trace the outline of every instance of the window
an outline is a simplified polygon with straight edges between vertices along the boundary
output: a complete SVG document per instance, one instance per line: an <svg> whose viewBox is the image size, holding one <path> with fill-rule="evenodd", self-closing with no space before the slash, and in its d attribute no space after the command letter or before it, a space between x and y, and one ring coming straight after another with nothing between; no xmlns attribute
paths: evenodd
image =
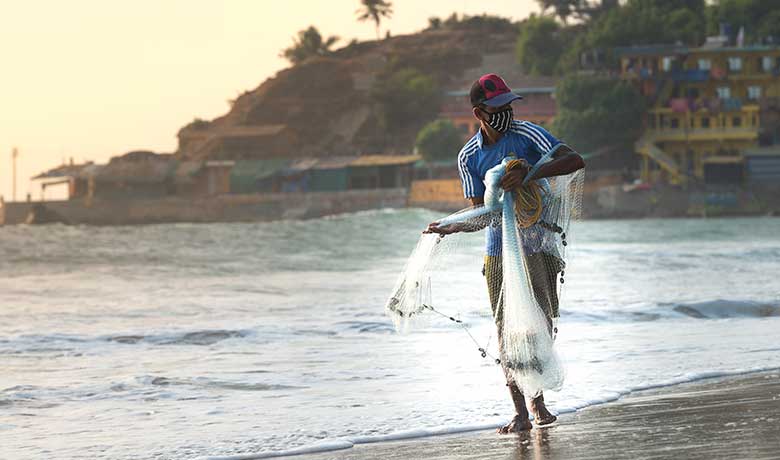
<svg viewBox="0 0 780 460"><path fill-rule="evenodd" d="M761 59L761 69L765 72L771 72L773 69L773 60L771 56L763 56Z"/></svg>
<svg viewBox="0 0 780 460"><path fill-rule="evenodd" d="M698 68L701 70L710 70L711 68L711 61L708 59L699 59L698 62Z"/></svg>
<svg viewBox="0 0 780 460"><path fill-rule="evenodd" d="M679 128L679 119L677 118L672 118L671 121L671 126L669 126L673 129L675 129Z"/></svg>
<svg viewBox="0 0 780 460"><path fill-rule="evenodd" d="M753 115L751 119L751 122L752 126L756 126L757 123L757 119L756 115Z"/></svg>
<svg viewBox="0 0 780 460"><path fill-rule="evenodd" d="M723 99L729 99L731 96L730 92L730 88L726 86L722 87L717 87L717 92L718 98Z"/></svg>
<svg viewBox="0 0 780 460"><path fill-rule="evenodd" d="M742 69L742 59L739 57L729 57L728 60L728 67L730 71L735 71L733 72L741 71Z"/></svg>
<svg viewBox="0 0 780 460"><path fill-rule="evenodd" d="M741 117L737 116L736 116L732 118L732 126L735 127L740 127L741 125L741 121L742 121Z"/></svg>
<svg viewBox="0 0 780 460"><path fill-rule="evenodd" d="M701 127L704 128L709 128L710 126L710 118L708 117L703 117L701 120Z"/></svg>
<svg viewBox="0 0 780 460"><path fill-rule="evenodd" d="M752 100L756 100L760 98L761 96L761 87L756 85L750 85L752 86L748 86L748 99Z"/></svg>

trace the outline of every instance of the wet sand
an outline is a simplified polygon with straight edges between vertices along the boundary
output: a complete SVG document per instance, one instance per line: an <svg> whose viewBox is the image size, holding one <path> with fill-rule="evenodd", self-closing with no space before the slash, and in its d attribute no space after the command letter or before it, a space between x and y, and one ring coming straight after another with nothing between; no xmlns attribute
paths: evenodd
<svg viewBox="0 0 780 460"><path fill-rule="evenodd" d="M411 459L429 460L450 459L572 459L717 459L728 458L751 459L780 459L780 371L713 379L645 391L626 396L615 402L587 408L575 413L562 415L555 425L516 435L502 436L490 431L484 431L382 443L357 445L353 448L311 455L302 455L293 458L306 460Z"/></svg>

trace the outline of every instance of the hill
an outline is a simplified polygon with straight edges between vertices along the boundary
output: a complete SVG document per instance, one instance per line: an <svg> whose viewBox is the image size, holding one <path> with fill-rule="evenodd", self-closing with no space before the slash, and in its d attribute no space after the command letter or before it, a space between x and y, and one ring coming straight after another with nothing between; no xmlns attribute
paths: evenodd
<svg viewBox="0 0 780 460"><path fill-rule="evenodd" d="M240 95L226 114L211 121L196 120L179 130L178 158L188 160L254 159L280 157L314 157L382 152L409 152L419 129L438 114L437 97L447 88L466 86L475 77L485 55L513 52L517 36L517 26L502 19L498 25L477 17L452 26L425 30L415 34L387 38L380 41L353 43L327 56L312 58L280 72L257 87ZM411 79L413 88L425 82L434 89L428 103L420 106L416 97L403 97L414 92L397 94L398 80L403 84Z"/></svg>

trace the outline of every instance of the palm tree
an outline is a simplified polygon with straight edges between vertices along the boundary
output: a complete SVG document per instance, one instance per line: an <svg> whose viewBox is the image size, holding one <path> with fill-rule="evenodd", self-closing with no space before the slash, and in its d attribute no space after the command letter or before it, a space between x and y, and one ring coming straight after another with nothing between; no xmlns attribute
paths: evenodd
<svg viewBox="0 0 780 460"><path fill-rule="evenodd" d="M375 22L377 39L378 41L380 38L379 30L381 19L385 18L389 19L392 15L393 11L391 2L384 0L361 0L362 7L357 10L358 20L361 21L371 20Z"/></svg>
<svg viewBox="0 0 780 460"><path fill-rule="evenodd" d="M565 25L567 22L567 18L577 11L580 5L580 0L537 0L537 2L540 6L543 13L549 9L553 9L555 16L559 17Z"/></svg>
<svg viewBox="0 0 780 460"><path fill-rule="evenodd" d="M293 45L281 52L280 56L286 58L293 64L297 64L310 57L315 56L323 56L332 53L331 47L340 39L336 36L331 36L324 40L320 33L314 26L310 26L309 28L298 32L297 37L293 39Z"/></svg>

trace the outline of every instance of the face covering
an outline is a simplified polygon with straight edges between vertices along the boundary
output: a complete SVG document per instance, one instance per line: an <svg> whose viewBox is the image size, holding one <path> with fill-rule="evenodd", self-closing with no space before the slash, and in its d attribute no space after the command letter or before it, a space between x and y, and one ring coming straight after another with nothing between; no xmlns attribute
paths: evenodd
<svg viewBox="0 0 780 460"><path fill-rule="evenodd" d="M504 133L508 131L511 125L513 118L513 111L511 107L502 111L493 113L489 113L490 117L487 123L490 127L494 129L500 133Z"/></svg>

